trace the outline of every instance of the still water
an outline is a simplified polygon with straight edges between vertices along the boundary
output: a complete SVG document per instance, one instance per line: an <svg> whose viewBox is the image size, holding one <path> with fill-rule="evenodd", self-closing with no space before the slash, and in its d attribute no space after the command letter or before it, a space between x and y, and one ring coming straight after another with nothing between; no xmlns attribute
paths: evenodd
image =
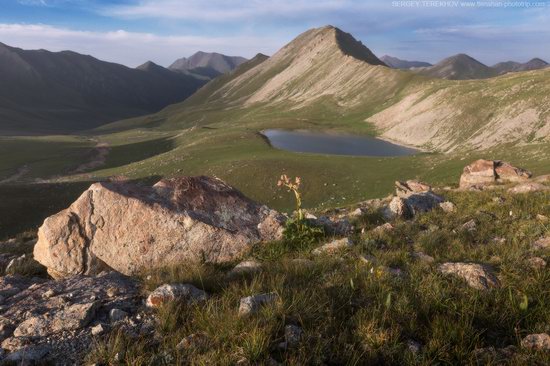
<svg viewBox="0 0 550 366"><path fill-rule="evenodd" d="M419 150L401 146L386 141L371 137L337 133L328 133L298 130L293 131L277 129L264 130L262 133L269 141L272 146L279 149L295 152L314 153L337 155L364 156L377 156L381 157L398 156L405 156L419 153Z"/></svg>

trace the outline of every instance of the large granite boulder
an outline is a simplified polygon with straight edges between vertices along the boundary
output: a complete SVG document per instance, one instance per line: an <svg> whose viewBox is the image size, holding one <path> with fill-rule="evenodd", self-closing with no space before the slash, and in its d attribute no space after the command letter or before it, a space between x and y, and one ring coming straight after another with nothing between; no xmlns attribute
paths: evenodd
<svg viewBox="0 0 550 366"><path fill-rule="evenodd" d="M135 274L140 271L185 261L203 261L216 263L232 261L243 255L257 242L276 240L282 237L284 217L279 213L251 200L219 179L202 177L185 177L162 180L151 187L128 182L104 182L94 184L86 191L67 209L46 219L39 231L37 244L34 249L34 258L48 268L49 272L55 279L78 274L96 274L106 269L113 269L127 275Z"/></svg>
<svg viewBox="0 0 550 366"><path fill-rule="evenodd" d="M522 182L527 180L533 175L528 171L511 165L510 163L498 160L488 160L480 159L468 165L463 169L463 173L460 178L459 188L467 189L492 185L498 182Z"/></svg>

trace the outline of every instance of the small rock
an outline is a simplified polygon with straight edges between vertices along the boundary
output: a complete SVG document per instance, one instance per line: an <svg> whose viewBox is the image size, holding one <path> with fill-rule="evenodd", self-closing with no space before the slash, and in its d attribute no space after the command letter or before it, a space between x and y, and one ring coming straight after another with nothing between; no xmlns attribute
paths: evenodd
<svg viewBox="0 0 550 366"><path fill-rule="evenodd" d="M12 362L17 362L23 365L28 365L31 363L35 363L43 361L50 351L50 347L45 345L39 345L37 346L31 346L25 347L9 354L3 361Z"/></svg>
<svg viewBox="0 0 550 366"><path fill-rule="evenodd" d="M517 351L516 347L512 345L502 348L498 348L490 347L475 349L472 353L478 364L484 365L491 364L495 361L499 366L501 362L509 361L514 355Z"/></svg>
<svg viewBox="0 0 550 366"><path fill-rule="evenodd" d="M189 284L164 284L153 291L148 297L146 301L147 307L156 308L168 302L179 301L183 301L189 304L191 303L202 302L207 299L207 293Z"/></svg>
<svg viewBox="0 0 550 366"><path fill-rule="evenodd" d="M344 239L339 239L323 245L320 247L315 249L312 253L316 255L325 254L333 254L343 249L352 247L353 246L353 242L348 238L342 238Z"/></svg>
<svg viewBox="0 0 550 366"><path fill-rule="evenodd" d="M114 356L114 358L113 356L115 362L122 362L124 359L124 353L122 352L117 352Z"/></svg>
<svg viewBox="0 0 550 366"><path fill-rule="evenodd" d="M535 250L542 250L548 248L550 248L550 237L544 237L537 240L533 243L532 244L532 248Z"/></svg>
<svg viewBox="0 0 550 366"><path fill-rule="evenodd" d="M349 216L352 217L356 218L357 217L361 217L364 213L363 209L359 208L358 208L351 212Z"/></svg>
<svg viewBox="0 0 550 366"><path fill-rule="evenodd" d="M254 260L250 260L246 261L243 261L238 264L228 273L228 277L232 278L234 277L241 276L247 274L249 275L257 273L261 271L262 269L262 265L261 263Z"/></svg>
<svg viewBox="0 0 550 366"><path fill-rule="evenodd" d="M128 313L122 310L117 308L114 308L110 310L109 314L109 318L112 323L115 323L123 320L127 318L128 317Z"/></svg>
<svg viewBox="0 0 550 366"><path fill-rule="evenodd" d="M371 232L378 235L388 232L392 231L394 228L394 226L389 223L385 223L385 224L378 226L375 228L371 230Z"/></svg>
<svg viewBox="0 0 550 366"><path fill-rule="evenodd" d="M543 269L547 266L547 262L542 258L538 257L531 257L533 258L529 258L527 261L529 265L532 269L539 270Z"/></svg>
<svg viewBox="0 0 550 366"><path fill-rule="evenodd" d="M451 274L462 278L467 282L470 287L480 290L485 290L491 288L496 288L500 287L500 282L494 274L493 268L488 265L484 265L472 263L462 263L458 262L456 263L445 263L439 266L439 271L444 274Z"/></svg>
<svg viewBox="0 0 550 366"><path fill-rule="evenodd" d="M494 237L492 240L493 243L495 244L502 245L506 243L506 239L503 237Z"/></svg>
<svg viewBox="0 0 550 366"><path fill-rule="evenodd" d="M109 287L106 292L107 296L112 298L118 295L119 291L116 287Z"/></svg>
<svg viewBox="0 0 550 366"><path fill-rule="evenodd" d="M301 340L303 334L303 330L301 327L293 325L289 325L285 326L285 341L287 345L288 348L294 348L298 346Z"/></svg>
<svg viewBox="0 0 550 366"><path fill-rule="evenodd" d="M53 289L49 289L43 293L42 296L44 299L48 299L54 296L55 296L55 291Z"/></svg>
<svg viewBox="0 0 550 366"><path fill-rule="evenodd" d="M406 196L412 193L416 193L431 192L433 187L425 183L421 182L417 180L407 180L406 182L398 181L395 182L396 189L396 193L398 197Z"/></svg>
<svg viewBox="0 0 550 366"><path fill-rule="evenodd" d="M477 226L475 220L471 220L465 223L461 226L462 229L467 231L470 232L474 232L477 228Z"/></svg>
<svg viewBox="0 0 550 366"><path fill-rule="evenodd" d="M455 212L456 208L456 206L450 201L440 202L439 206L444 212L449 213Z"/></svg>
<svg viewBox="0 0 550 366"><path fill-rule="evenodd" d="M406 200L401 197L394 197L390 202L386 209L383 212L384 217L391 220L397 218L408 219L413 217L413 213L407 204Z"/></svg>
<svg viewBox="0 0 550 366"><path fill-rule="evenodd" d="M196 349L201 350L207 348L209 343L209 339L207 335L203 333L194 333L184 338L180 341L176 347L177 350L183 351L192 349Z"/></svg>
<svg viewBox="0 0 550 366"><path fill-rule="evenodd" d="M413 340L408 340L407 343L407 347L410 352L414 354L418 354L419 353L421 349L421 345L420 343Z"/></svg>
<svg viewBox="0 0 550 366"><path fill-rule="evenodd" d="M516 186L509 189L508 192L514 194L519 194L544 191L550 190L550 187L548 187L542 184L534 182L525 182L527 183L522 183Z"/></svg>
<svg viewBox="0 0 550 366"><path fill-rule="evenodd" d="M521 342L521 346L528 349L535 350L550 350L550 336L544 332L540 334L531 334L526 336Z"/></svg>
<svg viewBox="0 0 550 366"><path fill-rule="evenodd" d="M412 256L414 259L424 263L432 263L436 260L433 257L426 254L422 252L414 252L413 251Z"/></svg>
<svg viewBox="0 0 550 366"><path fill-rule="evenodd" d="M374 256L370 255L362 255L359 257L362 262L373 266L377 265L378 261L377 260Z"/></svg>
<svg viewBox="0 0 550 366"><path fill-rule="evenodd" d="M240 302L239 311L239 315L244 316L253 314L259 311L262 306L269 305L275 303L280 297L275 293L267 293L265 294L256 295L245 297L246 298L241 298Z"/></svg>
<svg viewBox="0 0 550 366"><path fill-rule="evenodd" d="M107 330L106 326L105 325L100 323L95 326L91 328L91 334L94 336L98 336L105 333Z"/></svg>

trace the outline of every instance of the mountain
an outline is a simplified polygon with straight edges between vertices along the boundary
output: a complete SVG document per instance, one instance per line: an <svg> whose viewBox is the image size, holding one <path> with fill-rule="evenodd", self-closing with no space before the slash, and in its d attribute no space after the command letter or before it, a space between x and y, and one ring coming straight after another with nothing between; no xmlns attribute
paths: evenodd
<svg viewBox="0 0 550 366"><path fill-rule="evenodd" d="M504 74L510 72L516 72L536 70L545 68L549 66L547 62L539 58L535 58L525 63L513 62L514 61L503 62L496 64L492 67L499 75Z"/></svg>
<svg viewBox="0 0 550 366"><path fill-rule="evenodd" d="M402 60L398 58L387 55L383 55L380 59L382 61L388 66L392 68L401 69L408 69L422 67L429 67L434 65L426 62L416 61L412 61Z"/></svg>
<svg viewBox="0 0 550 366"><path fill-rule="evenodd" d="M173 64L169 66L169 69L174 71L187 72L194 74L205 76L212 79L222 74L228 73L247 60L246 58L235 56L228 56L217 53L208 53L200 51L187 58L183 58L176 60Z"/></svg>
<svg viewBox="0 0 550 366"><path fill-rule="evenodd" d="M350 35L337 28L329 26L310 30L300 35L269 58L249 67L234 72L208 84L195 95L182 103L176 104L154 115L107 127L114 128L126 128L146 125L152 120L163 120L162 128L176 130L198 126L219 126L210 132L213 143L203 142L201 146L215 145L233 128L249 128L257 131L268 128L342 128L353 131L369 130L385 139L431 151L479 150L519 141L530 142L548 139L550 132L550 69L535 71L526 76L522 73L509 74L485 80L454 81L432 78L389 68L366 47ZM434 66L436 77L481 77L493 74L488 67L463 54Z"/></svg>
<svg viewBox="0 0 550 366"><path fill-rule="evenodd" d="M118 64L102 61L92 57L69 51L51 52L44 50L24 50L0 44L0 124L0 132L5 133L32 133L67 132L87 129L120 119L155 112L170 104L182 101L206 82L191 76L173 72L149 62L136 69L132 69Z"/></svg>
<svg viewBox="0 0 550 366"><path fill-rule="evenodd" d="M496 71L473 58L465 54L459 54L443 60L433 66L425 68L419 69L416 71L420 74L432 77L453 80L484 79L498 75Z"/></svg>

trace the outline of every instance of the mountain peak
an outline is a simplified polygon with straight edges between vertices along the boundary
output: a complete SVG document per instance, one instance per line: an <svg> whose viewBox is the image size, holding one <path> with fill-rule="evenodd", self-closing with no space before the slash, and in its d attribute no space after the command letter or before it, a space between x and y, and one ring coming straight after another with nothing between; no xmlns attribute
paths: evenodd
<svg viewBox="0 0 550 366"><path fill-rule="evenodd" d="M164 69L163 67L151 61L148 61L143 64L137 67L136 68L136 69L146 71L150 71L156 69Z"/></svg>
<svg viewBox="0 0 550 366"><path fill-rule="evenodd" d="M195 69L209 69L219 74L223 74L231 71L244 62L248 60L244 58L236 56L228 56L218 53L208 53L203 51L199 51L188 58L184 57L175 61L172 65L169 66L169 69L179 71L189 71Z"/></svg>

